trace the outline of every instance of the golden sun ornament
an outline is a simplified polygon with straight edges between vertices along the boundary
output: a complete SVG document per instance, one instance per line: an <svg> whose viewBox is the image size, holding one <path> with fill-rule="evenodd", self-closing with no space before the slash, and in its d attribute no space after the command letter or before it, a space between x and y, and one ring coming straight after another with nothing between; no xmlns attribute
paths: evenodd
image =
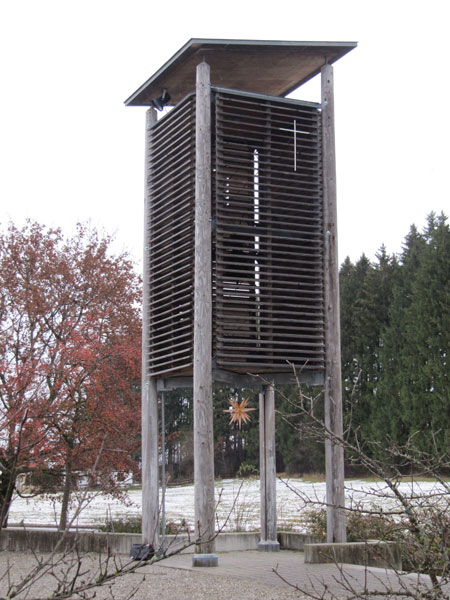
<svg viewBox="0 0 450 600"><path fill-rule="evenodd" d="M244 398L239 404L239 400L230 400L231 407L223 412L230 413L230 424L237 422L240 430L243 422L245 424L251 421L251 416L247 413L257 409L247 407L248 401L249 403L249 398Z"/></svg>

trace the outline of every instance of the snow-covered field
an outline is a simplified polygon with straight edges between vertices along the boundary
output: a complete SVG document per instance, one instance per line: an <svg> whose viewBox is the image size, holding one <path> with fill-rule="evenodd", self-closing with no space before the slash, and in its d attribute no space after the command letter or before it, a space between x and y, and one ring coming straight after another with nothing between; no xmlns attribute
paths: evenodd
<svg viewBox="0 0 450 600"><path fill-rule="evenodd" d="M258 530L260 517L259 494L259 480L230 480L216 481L217 520L220 527L228 517L224 530ZM290 479L285 481L277 480L277 508L279 529L287 528L302 531L301 514L315 503L319 504L325 500L325 483L312 483L302 479ZM127 503L105 496L92 493L85 494L86 505L75 520L74 525L94 527L108 518L126 517L141 514L141 490L129 490ZM9 520L10 525L22 522L27 525L53 525L57 523L60 506L59 497L53 496L46 499L36 498L27 500L16 497L11 508ZM395 500L386 490L384 484L352 480L346 482L347 506L361 504L367 507L374 504L389 509L395 506ZM166 520L177 524L184 520L192 527L194 522L194 485L183 486L168 488L166 494ZM441 493L443 488L431 482L400 483L401 490L427 494ZM75 500L71 509L73 514L78 508Z"/></svg>

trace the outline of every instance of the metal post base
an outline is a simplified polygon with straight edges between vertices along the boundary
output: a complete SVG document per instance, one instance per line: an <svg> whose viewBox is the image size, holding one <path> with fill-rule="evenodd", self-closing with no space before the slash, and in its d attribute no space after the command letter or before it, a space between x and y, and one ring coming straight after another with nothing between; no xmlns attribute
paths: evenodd
<svg viewBox="0 0 450 600"><path fill-rule="evenodd" d="M263 552L279 552L280 550L280 545L278 541L260 541L258 544L258 551Z"/></svg>
<svg viewBox="0 0 450 600"><path fill-rule="evenodd" d="M192 567L218 567L218 554L194 554L192 560Z"/></svg>

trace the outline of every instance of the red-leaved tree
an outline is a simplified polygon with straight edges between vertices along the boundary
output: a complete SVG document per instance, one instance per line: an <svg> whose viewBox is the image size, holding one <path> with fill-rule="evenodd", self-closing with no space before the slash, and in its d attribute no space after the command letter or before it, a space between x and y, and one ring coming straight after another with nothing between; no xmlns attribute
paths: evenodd
<svg viewBox="0 0 450 600"><path fill-rule="evenodd" d="M73 470L88 472L95 466L95 477L107 483L112 470L135 470L140 422L138 388L140 365L140 283L126 254L116 256L111 253L111 239L84 225L78 225L75 235L66 240L60 230L51 230L33 221L20 229L11 224L0 237L0 524L5 525L18 474L33 471L60 474L64 483L60 528L66 528Z"/></svg>

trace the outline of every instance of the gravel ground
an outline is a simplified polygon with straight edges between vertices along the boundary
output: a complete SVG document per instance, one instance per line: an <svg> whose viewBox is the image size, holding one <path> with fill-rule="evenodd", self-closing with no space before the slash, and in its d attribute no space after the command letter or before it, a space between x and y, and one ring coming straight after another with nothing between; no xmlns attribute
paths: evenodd
<svg viewBox="0 0 450 600"><path fill-rule="evenodd" d="M209 570L206 574L156 565L145 565L136 572L116 578L113 585L107 584L85 592L86 595L74 594L69 598L92 598L95 592L95 599L107 599L126 600L134 592L133 598L137 600L156 598L160 600L174 600L175 598L227 600L238 598L242 600L283 600L304 598L300 593L280 586L264 585L246 579L220 576ZM20 593L16 598L31 600L48 599L57 588L58 583L74 565L73 558L58 556L54 561L54 566L46 569L46 573L40 573L29 587ZM0 552L0 600L6 596L10 582L16 583L25 577L37 565L37 558L46 560L50 555L42 555L35 557L31 554ZM98 557L94 555L84 556L78 582L89 582L98 572Z"/></svg>

